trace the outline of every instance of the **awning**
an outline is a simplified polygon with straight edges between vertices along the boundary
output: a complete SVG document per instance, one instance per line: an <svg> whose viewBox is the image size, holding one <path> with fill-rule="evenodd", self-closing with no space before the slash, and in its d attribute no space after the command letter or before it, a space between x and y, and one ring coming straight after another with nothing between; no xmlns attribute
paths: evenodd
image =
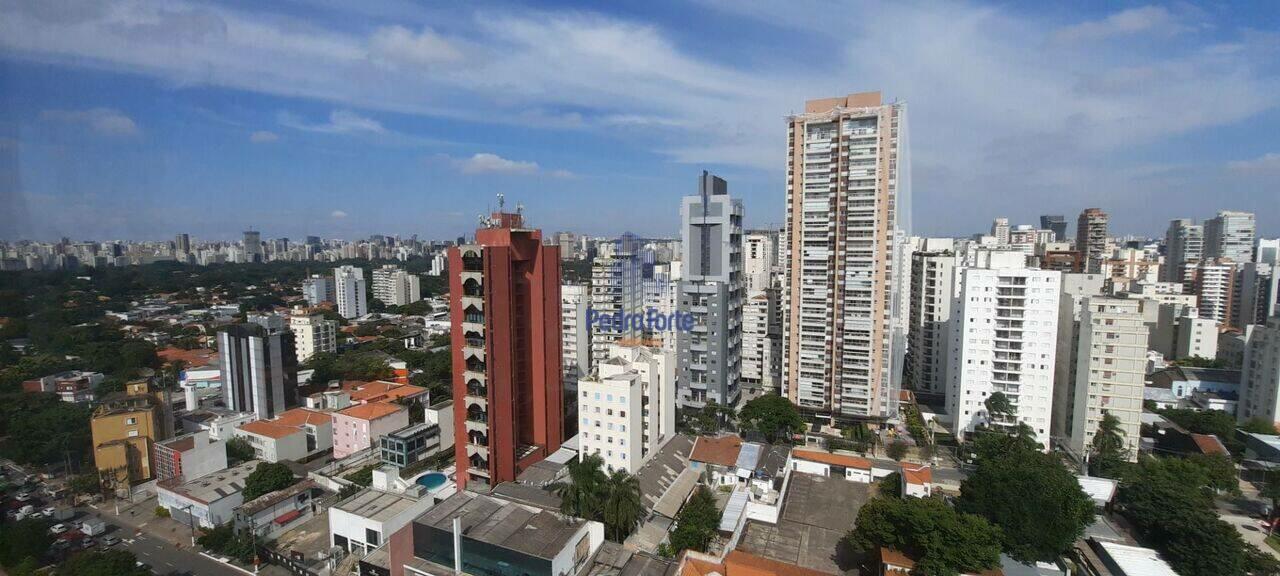
<svg viewBox="0 0 1280 576"><path fill-rule="evenodd" d="M301 516L302 511L296 509L283 514L272 521L278 525L283 525Z"/></svg>

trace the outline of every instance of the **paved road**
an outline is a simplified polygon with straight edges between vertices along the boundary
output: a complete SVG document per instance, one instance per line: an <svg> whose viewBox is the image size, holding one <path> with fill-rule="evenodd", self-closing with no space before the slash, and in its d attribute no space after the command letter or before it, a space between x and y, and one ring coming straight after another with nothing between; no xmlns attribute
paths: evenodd
<svg viewBox="0 0 1280 576"><path fill-rule="evenodd" d="M176 572L184 573L189 572L196 575L223 576L245 576L244 572L198 554L188 549L179 549L167 542L144 533L124 540L117 545L134 553L141 562L149 564L155 573L164 575Z"/></svg>

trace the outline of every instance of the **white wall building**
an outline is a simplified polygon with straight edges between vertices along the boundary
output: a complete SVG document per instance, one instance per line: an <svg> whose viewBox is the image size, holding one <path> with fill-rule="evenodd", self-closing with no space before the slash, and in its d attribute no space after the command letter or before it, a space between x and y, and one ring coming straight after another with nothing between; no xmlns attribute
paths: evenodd
<svg viewBox="0 0 1280 576"><path fill-rule="evenodd" d="M742 371L740 379L744 393L753 396L768 393L781 393L781 311L778 300L780 291L776 287L748 293L743 309L742 350Z"/></svg>
<svg viewBox="0 0 1280 576"><path fill-rule="evenodd" d="M1144 322L1143 307L1155 304L1147 300L1109 297L1090 297L1083 300L1077 349L1074 355L1077 363L1071 437L1071 447L1078 456L1087 452L1104 414L1109 414L1118 418L1125 441L1125 450L1130 461L1136 461L1140 442L1141 415L1143 410L1148 330Z"/></svg>
<svg viewBox="0 0 1280 576"><path fill-rule="evenodd" d="M1008 427L1023 423L1030 427L1041 444L1049 448L1061 276L1057 271L1020 268L969 268L962 271L958 296L952 305L951 333L953 360L949 365L950 383L947 401L948 411L954 420L953 433L960 438L983 424ZM995 392L1002 392L1016 409L1011 420L994 422L983 403Z"/></svg>
<svg viewBox="0 0 1280 576"><path fill-rule="evenodd" d="M746 277L746 288L749 293L763 290L773 287L775 274L778 270L778 235L777 231L757 230L747 232L744 237L744 246L743 253L744 259L743 272Z"/></svg>
<svg viewBox="0 0 1280 576"><path fill-rule="evenodd" d="M372 271L373 292L374 298L389 306L403 306L421 300L420 278L416 274L412 274L394 265L386 265Z"/></svg>
<svg viewBox="0 0 1280 576"><path fill-rule="evenodd" d="M364 272L362 268L345 265L334 269L335 293L335 300L339 314L348 319L363 316L368 313Z"/></svg>
<svg viewBox="0 0 1280 576"><path fill-rule="evenodd" d="M950 344L947 333L952 301L955 296L956 279L955 272L959 260L951 251L939 252L916 251L912 255L908 334L909 344L905 366L906 385L917 392L944 394L946 389L948 351Z"/></svg>
<svg viewBox="0 0 1280 576"><path fill-rule="evenodd" d="M289 329L295 334L295 347L298 363L304 362L317 353L334 353L337 349L336 339L337 321L325 319L321 314L312 314L307 310L301 307L294 307L289 318Z"/></svg>
<svg viewBox="0 0 1280 576"><path fill-rule="evenodd" d="M1102 274L1063 273L1061 279L1061 292L1059 297L1058 326L1056 340L1057 353L1055 363L1052 436L1069 439L1071 432L1071 422L1074 415L1074 402L1076 374L1076 364L1075 353L1078 347L1080 320L1083 310L1083 303L1086 298L1103 295L1107 276Z"/></svg>
<svg viewBox="0 0 1280 576"><path fill-rule="evenodd" d="M580 454L599 454L609 471L620 469L635 473L675 432L675 363L672 355L653 348L643 347L627 347L614 345L609 347L607 359L599 361L597 373L579 380L578 405Z"/></svg>
<svg viewBox="0 0 1280 576"><path fill-rule="evenodd" d="M591 364L591 331L586 319L587 309L590 305L590 295L587 290L586 286L566 284L561 287L562 338L562 369L567 379L575 379L589 371Z"/></svg>
<svg viewBox="0 0 1280 576"><path fill-rule="evenodd" d="M1265 326L1259 326L1250 331L1246 345L1242 370L1240 400L1237 413L1239 421L1244 422L1255 418L1259 418L1273 422L1280 422L1280 316L1272 316Z"/></svg>
<svg viewBox="0 0 1280 576"><path fill-rule="evenodd" d="M1176 358L1180 359L1196 356L1212 359L1217 356L1218 330L1218 324L1215 320L1189 314L1178 317L1178 325L1176 333ZM1187 308L1186 311L1194 313L1195 308Z"/></svg>

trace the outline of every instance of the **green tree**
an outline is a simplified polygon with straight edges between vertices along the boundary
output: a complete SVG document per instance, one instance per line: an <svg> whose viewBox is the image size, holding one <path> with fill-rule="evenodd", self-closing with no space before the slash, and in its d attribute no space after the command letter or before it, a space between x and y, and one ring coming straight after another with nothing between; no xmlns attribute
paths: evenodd
<svg viewBox="0 0 1280 576"><path fill-rule="evenodd" d="M959 512L938 498L889 498L879 497L871 500L860 509L854 529L844 537L844 542L871 571L877 571L876 561L882 547L900 551L917 562L913 574L928 576L953 576L963 572L977 572L998 567L1002 538L1001 531L980 516Z"/></svg>
<svg viewBox="0 0 1280 576"><path fill-rule="evenodd" d="M1264 418L1252 418L1238 427L1243 431L1256 434L1273 435L1277 435L1277 430L1274 423Z"/></svg>
<svg viewBox="0 0 1280 576"><path fill-rule="evenodd" d="M245 478L245 486L242 493L245 503L262 495L292 486L297 480L286 464L263 462L257 465L252 473Z"/></svg>
<svg viewBox="0 0 1280 576"><path fill-rule="evenodd" d="M250 443L242 437L237 436L226 441L226 449L228 458L233 461L243 462L252 460L256 457L256 453Z"/></svg>
<svg viewBox="0 0 1280 576"><path fill-rule="evenodd" d="M1225 368L1226 364L1224 360L1214 359L1198 356L1192 356L1175 360L1174 359L1173 364L1181 366L1203 368L1214 368L1218 369Z"/></svg>
<svg viewBox="0 0 1280 576"><path fill-rule="evenodd" d="M1089 447L1090 457L1089 464L1090 474L1110 478L1118 478L1122 473L1126 463L1127 453L1124 436L1119 418L1109 412L1105 411Z"/></svg>
<svg viewBox="0 0 1280 576"><path fill-rule="evenodd" d="M40 519L33 519L29 518L0 526L0 565L7 567L14 567L24 560L29 558L38 561L44 557L53 541L52 537L48 532L48 523Z"/></svg>
<svg viewBox="0 0 1280 576"><path fill-rule="evenodd" d="M1244 445L1236 438L1235 431L1237 427L1237 421L1235 417L1223 411L1215 410L1169 409L1158 412L1164 417L1193 433L1215 435L1226 447L1233 454L1241 452Z"/></svg>
<svg viewBox="0 0 1280 576"><path fill-rule="evenodd" d="M900 472L893 472L880 480L877 484L878 494L883 497L890 498L900 498L902 495L902 477Z"/></svg>
<svg viewBox="0 0 1280 576"><path fill-rule="evenodd" d="M598 454L589 454L567 463L568 477L567 481L554 483L549 487L561 500L561 512L567 515L593 520L600 520L603 516L603 505L605 487L607 478L603 470L603 460Z"/></svg>
<svg viewBox="0 0 1280 576"><path fill-rule="evenodd" d="M245 533L236 531L231 523L227 523L206 531L197 540L197 544L211 551L238 559L242 562L250 562L255 555L252 539Z"/></svg>
<svg viewBox="0 0 1280 576"><path fill-rule="evenodd" d="M372 485L373 479L372 472L380 465L376 464L372 464L344 476L344 479L362 487L367 487Z"/></svg>
<svg viewBox="0 0 1280 576"><path fill-rule="evenodd" d="M1005 393L1000 392L994 392L983 402L989 416L989 420L994 424L1001 425L1007 424L1006 421L1016 415L1016 408Z"/></svg>
<svg viewBox="0 0 1280 576"><path fill-rule="evenodd" d="M1193 454L1186 457L1189 461L1201 467L1205 472L1207 485L1216 491L1236 494L1240 493L1236 464L1230 457L1224 454Z"/></svg>
<svg viewBox="0 0 1280 576"><path fill-rule="evenodd" d="M975 471L961 484L961 495L957 502L958 511L980 515L1002 529L1005 552L1020 562L1050 561L1068 550L1094 518L1094 503L1081 489L1076 478L1056 456L1039 452L1024 440L1013 438L1003 443L983 447Z"/></svg>
<svg viewBox="0 0 1280 576"><path fill-rule="evenodd" d="M721 512L717 509L714 497L706 486L700 484L676 517L676 527L670 534L668 540L669 551L676 555L681 551L686 549L704 552L715 536L721 517Z"/></svg>
<svg viewBox="0 0 1280 576"><path fill-rule="evenodd" d="M1271 501L1273 511L1280 508L1280 471L1272 471L1267 473L1264 483L1259 493L1260 497L1268 499Z"/></svg>
<svg viewBox="0 0 1280 576"><path fill-rule="evenodd" d="M96 473L87 473L74 476L69 479L67 485L68 490L73 494L80 495L85 495L98 493L101 489L100 479Z"/></svg>
<svg viewBox="0 0 1280 576"><path fill-rule="evenodd" d="M797 408L789 399L775 394L766 394L748 401L743 407L738 415L738 421L741 429L756 431L768 439L770 443L782 441L790 442L793 435L804 430L805 424Z"/></svg>
<svg viewBox="0 0 1280 576"><path fill-rule="evenodd" d="M621 542L629 536L645 515L638 478L620 469L610 474L606 482L603 515L607 537L616 542Z"/></svg>
<svg viewBox="0 0 1280 576"><path fill-rule="evenodd" d="M149 576L150 572L138 565L135 555L131 552L119 549L103 551L87 551L70 556L67 560L58 566L57 572L58 576Z"/></svg>

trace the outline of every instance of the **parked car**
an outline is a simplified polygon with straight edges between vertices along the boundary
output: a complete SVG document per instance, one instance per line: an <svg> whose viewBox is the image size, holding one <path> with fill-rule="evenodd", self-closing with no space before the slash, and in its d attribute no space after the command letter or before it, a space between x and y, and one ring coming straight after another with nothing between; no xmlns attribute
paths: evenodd
<svg viewBox="0 0 1280 576"><path fill-rule="evenodd" d="M70 527L64 524L58 523L49 528L50 533L55 534L61 534L67 531Z"/></svg>
<svg viewBox="0 0 1280 576"><path fill-rule="evenodd" d="M32 500L32 495L28 492L22 492L15 495L15 499L20 502L26 502Z"/></svg>
<svg viewBox="0 0 1280 576"><path fill-rule="evenodd" d="M93 547L97 543L91 538L86 537L86 538L81 539L80 544L81 548L86 549Z"/></svg>
<svg viewBox="0 0 1280 576"><path fill-rule="evenodd" d="M40 511L40 515L46 517L53 517L57 513L57 509L54 507L47 507Z"/></svg>
<svg viewBox="0 0 1280 576"><path fill-rule="evenodd" d="M114 536L109 536L102 539L102 547L108 547L113 546L119 543L120 539Z"/></svg>

